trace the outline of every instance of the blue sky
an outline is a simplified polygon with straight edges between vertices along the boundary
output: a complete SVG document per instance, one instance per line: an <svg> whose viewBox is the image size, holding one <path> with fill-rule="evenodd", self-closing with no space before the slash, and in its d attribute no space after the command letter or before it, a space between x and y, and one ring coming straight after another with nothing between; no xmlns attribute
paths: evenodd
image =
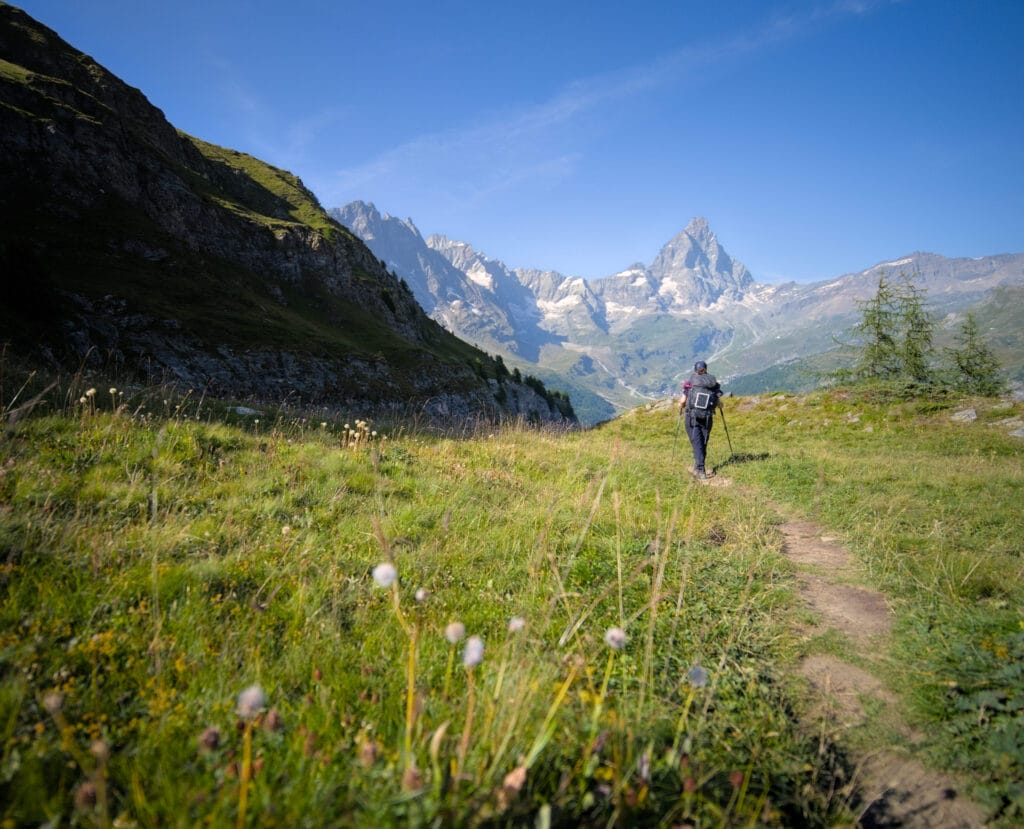
<svg viewBox="0 0 1024 829"><path fill-rule="evenodd" d="M546 268L594 279L652 258L693 216L705 216L724 247L762 282L827 279L920 249L955 257L1024 251L1024 3L1019 0L826 0L570 2L523 0L514 3L315 0L203 0L20 0L19 6L138 89L177 127L205 140L247 152L297 174L328 209L359 198L416 224L423 234L444 233L514 267Z"/></svg>

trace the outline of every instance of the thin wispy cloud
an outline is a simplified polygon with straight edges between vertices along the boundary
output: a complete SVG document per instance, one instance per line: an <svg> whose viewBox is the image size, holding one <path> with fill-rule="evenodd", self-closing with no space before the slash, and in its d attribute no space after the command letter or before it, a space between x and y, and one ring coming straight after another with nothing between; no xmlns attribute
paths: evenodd
<svg viewBox="0 0 1024 829"><path fill-rule="evenodd" d="M343 123L347 113L343 107L332 105L325 106L282 124L278 105L264 93L257 90L246 77L245 70L226 58L218 55L207 55L208 74L218 93L218 98L228 119L242 126L247 138L246 150L286 169L297 169L306 166L312 150L322 137Z"/></svg>
<svg viewBox="0 0 1024 829"><path fill-rule="evenodd" d="M792 15L769 18L762 26L716 42L689 45L645 64L576 80L546 100L525 107L478 113L475 122L460 124L446 130L423 134L390 148L361 163L325 174L323 183L328 200L341 202L367 193L394 190L400 180L403 189L462 194L471 203L532 182L548 187L553 177L569 178L584 160L589 132L576 132L579 121L596 114L612 122L616 103L681 83L698 83L702 72L717 64L737 59L802 36L812 28L840 18L866 14L894 0L839 0Z"/></svg>

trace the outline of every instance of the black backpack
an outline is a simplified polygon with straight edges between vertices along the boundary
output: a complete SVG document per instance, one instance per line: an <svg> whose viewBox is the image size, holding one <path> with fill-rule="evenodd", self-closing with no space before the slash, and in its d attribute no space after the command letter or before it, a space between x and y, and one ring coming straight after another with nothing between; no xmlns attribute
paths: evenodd
<svg viewBox="0 0 1024 829"><path fill-rule="evenodd" d="M720 387L717 381L712 375L704 374L695 374L690 379L691 386L686 395L686 411L708 415L712 413L716 406L720 392Z"/></svg>

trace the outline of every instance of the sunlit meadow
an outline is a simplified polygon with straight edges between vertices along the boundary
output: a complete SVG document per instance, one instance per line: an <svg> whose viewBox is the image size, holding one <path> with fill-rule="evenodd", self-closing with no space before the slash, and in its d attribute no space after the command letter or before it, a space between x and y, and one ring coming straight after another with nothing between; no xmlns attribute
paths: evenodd
<svg viewBox="0 0 1024 829"><path fill-rule="evenodd" d="M641 410L587 432L553 433L509 425L468 433L280 410L246 413L188 395L74 387L14 419L0 441L0 725L0 807L5 825L155 826L548 825L830 825L849 818L848 766L842 751L801 728L792 712L802 692L790 669L802 646L791 625L797 606L793 571L782 556L772 509L739 488L708 488L689 479L685 446L674 447L672 407ZM770 475L782 461L769 458L731 465L737 478ZM732 438L753 451L752 415L736 412ZM711 465L730 455L716 433Z"/></svg>

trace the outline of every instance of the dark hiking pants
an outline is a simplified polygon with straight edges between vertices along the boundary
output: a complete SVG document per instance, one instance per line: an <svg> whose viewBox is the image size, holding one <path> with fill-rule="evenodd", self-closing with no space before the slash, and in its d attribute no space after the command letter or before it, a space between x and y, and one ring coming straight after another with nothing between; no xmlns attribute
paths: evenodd
<svg viewBox="0 0 1024 829"><path fill-rule="evenodd" d="M695 467L696 471L704 471L707 445L711 430L713 417L710 412L691 411L686 413L686 430L693 449Z"/></svg>

